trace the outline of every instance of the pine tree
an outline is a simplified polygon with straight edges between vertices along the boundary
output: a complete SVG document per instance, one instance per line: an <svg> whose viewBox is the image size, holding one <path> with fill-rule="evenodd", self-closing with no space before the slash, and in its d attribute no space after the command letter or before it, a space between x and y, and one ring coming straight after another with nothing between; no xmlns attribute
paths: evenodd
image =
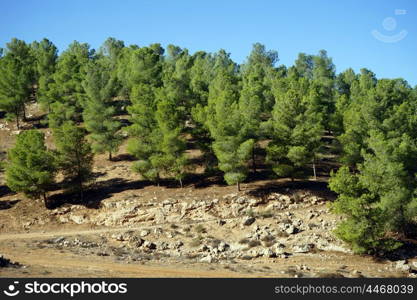
<svg viewBox="0 0 417 300"><path fill-rule="evenodd" d="M162 137L156 122L155 113L157 108L157 104L155 100L155 88L148 84L138 84L132 89L131 96L132 105L128 107L129 114L130 112L132 125L127 128L128 133L130 138L128 142L128 152L136 157L139 160L133 164L133 170L139 173L145 178L154 181L159 181L161 169L156 163L152 164L153 159L152 156L158 156L158 145L162 139Z"/></svg>
<svg viewBox="0 0 417 300"><path fill-rule="evenodd" d="M44 39L40 42L33 42L31 45L32 51L35 58L35 67L37 78L37 99L43 108L49 112L51 103L55 100L55 95L51 91L50 84L54 83L53 79L53 75L55 72L58 55L57 53L58 51L56 47L52 42L47 39Z"/></svg>
<svg viewBox="0 0 417 300"><path fill-rule="evenodd" d="M196 143L196 147L202 152L202 157L207 171L209 172L214 169L217 164L217 160L211 147L212 141L209 130L205 125L204 114L204 107L208 105L209 87L210 83L214 75L214 60L212 55L201 51L193 54L193 64L190 70L190 87L193 99L193 104L191 108L191 120L192 124L191 129L191 134Z"/></svg>
<svg viewBox="0 0 417 300"><path fill-rule="evenodd" d="M275 104L272 113L272 117L269 122L270 124L272 141L268 144L267 151L267 161L272 164L273 170L278 176L284 177L289 176L292 180L297 177L302 177L305 175L304 168L308 163L313 162L315 154L320 145L320 141L323 130L321 123L321 115L313 111L310 98L315 96L307 92L305 85L309 81L304 78L299 79L288 79L288 89L284 91L280 89L275 89Z"/></svg>
<svg viewBox="0 0 417 300"><path fill-rule="evenodd" d="M162 87L163 55L163 50L159 44L154 44L147 47L129 49L129 53L125 52L122 58L130 61L130 65L126 68L122 69L118 69L118 76L129 90L129 95L132 105L128 106L127 110L131 116L130 120L132 124L127 129L129 136L128 147L128 152L138 159L133 166L133 170L139 173L146 179L159 182L160 177L163 170L163 166L159 164L160 148L160 143L162 140L162 135L157 123L155 114L157 109L157 103L156 99L158 90Z"/></svg>
<svg viewBox="0 0 417 300"><path fill-rule="evenodd" d="M50 89L50 94L53 95L55 101L59 102L68 106L72 107L76 114L73 116L75 120L80 121L81 119L82 106L86 98L86 95L82 83L85 77L87 67L93 56L95 50L90 50L89 44L82 43L75 41L59 56L56 67L56 71L53 76L53 81L48 86Z"/></svg>
<svg viewBox="0 0 417 300"><path fill-rule="evenodd" d="M129 113L132 115L131 120L133 124L128 129L131 138L128 144L128 151L138 159L134 166L134 170L141 174L145 178L159 183L161 175L172 176L180 181L181 187L184 174L184 169L187 162L184 152L185 150L185 142L181 136L183 128L182 124L181 115L176 104L175 93L169 94L170 90L166 90L162 88L158 89L154 88L147 84L142 84L134 87L131 97L133 105L128 108Z"/></svg>
<svg viewBox="0 0 417 300"><path fill-rule="evenodd" d="M254 149L252 149L252 167L254 174L256 171L256 163L255 148L260 135L260 125L262 118L270 114L273 104L273 97L270 86L267 80L268 76L272 71L278 59L278 54L274 51L266 51L264 45L257 43L253 45L252 51L248 58L246 63L242 67L242 89L240 93L239 104L239 108L244 119L245 129L247 133L247 139L254 139Z"/></svg>
<svg viewBox="0 0 417 300"><path fill-rule="evenodd" d="M336 212L345 215L346 221L340 224L337 230L337 235L353 246L354 251L375 253L379 250L389 251L399 246L395 240L386 238L394 233L406 234L408 225L417 214L417 203L414 197L414 192L417 187L415 180L415 175L417 171L414 161L417 154L417 107L410 87L403 80L379 80L376 85L371 72L362 71L358 86L354 83L351 88L352 102L344 115L345 133L339 137L345 152L344 161L345 165L335 174L331 174L330 188L339 194L338 200L334 203ZM355 171L352 175L349 171L348 164Z"/></svg>
<svg viewBox="0 0 417 300"><path fill-rule="evenodd" d="M119 131L121 125L119 121L115 119L115 109L112 105L112 98L116 95L118 86L114 76L112 76L110 63L105 57L94 63L91 63L87 69L86 75L83 84L85 90L88 97L84 104L83 116L85 128L91 133L90 137L93 142L92 147L95 153L109 152L109 160L112 160L112 153L116 153L122 141L122 137Z"/></svg>
<svg viewBox="0 0 417 300"><path fill-rule="evenodd" d="M347 219L341 222L335 231L336 235L344 241L351 245L354 252L359 253L374 253L383 248L385 243L388 249L395 247L395 244L387 243L383 241L384 233L384 222L386 221L380 208L376 207L374 204L377 200L374 195L366 191L362 186L358 177L350 173L349 168L345 166L339 169L337 173L331 173L331 178L329 185L332 190L339 194L338 199L333 206L334 213L343 214Z"/></svg>
<svg viewBox="0 0 417 300"><path fill-rule="evenodd" d="M43 197L46 206L48 207L47 193L54 181L55 172L56 172L54 157L51 152L47 150L44 142L45 138L44 134L35 130L27 130L18 135L15 146L9 150L8 155L9 162L6 169L6 183L10 189L16 192L24 192L27 197L34 198Z"/></svg>
<svg viewBox="0 0 417 300"><path fill-rule="evenodd" d="M159 100L157 105L157 109L155 117L162 139L158 145L160 155L157 156L156 164L161 167L168 176L172 176L180 182L181 187L183 187L182 180L185 175L185 167L187 163L187 159L185 155L186 145L184 138L182 136L184 124L183 122L182 115L183 111L179 109L178 101L179 99L177 94L171 90L165 88L159 91L158 96Z"/></svg>
<svg viewBox="0 0 417 300"><path fill-rule="evenodd" d="M20 128L19 118L26 119L25 104L30 100L30 96L33 90L34 77L33 58L29 46L24 41L13 39L7 46L5 56L0 59L0 109L7 111L7 119L15 119L17 128Z"/></svg>
<svg viewBox="0 0 417 300"><path fill-rule="evenodd" d="M245 180L248 172L247 162L253 148L254 140L247 138L247 133L239 106L238 99L239 96L236 78L227 71L228 70L224 68L219 70L215 78L210 87L208 105L205 110L207 126L213 139L213 150L219 162L219 169L224 172L224 179L229 185L236 184L239 191L240 189L240 183Z"/></svg>
<svg viewBox="0 0 417 300"><path fill-rule="evenodd" d="M93 178L92 168L93 162L93 155L91 146L86 139L86 133L84 129L77 126L70 122L65 122L62 126L56 129L54 133L55 143L57 148L59 169L60 169L64 176L67 188L70 191L79 193L80 200L84 201L84 193L86 186Z"/></svg>

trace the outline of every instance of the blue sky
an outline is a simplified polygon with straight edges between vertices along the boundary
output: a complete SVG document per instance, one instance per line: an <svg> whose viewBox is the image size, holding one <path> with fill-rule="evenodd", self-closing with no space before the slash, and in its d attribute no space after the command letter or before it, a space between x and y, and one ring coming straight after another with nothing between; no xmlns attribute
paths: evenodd
<svg viewBox="0 0 417 300"><path fill-rule="evenodd" d="M300 0L284 1L276 0L238 1L230 0L190 1L100 0L0 0L0 48L4 46L13 36L28 42L46 37L54 42L62 51L74 40L87 42L94 48L98 48L107 37L112 36L122 40L127 44L147 45L154 42L159 42L164 46L171 43L187 48L191 51L203 50L213 52L222 48L232 53L232 58L239 63L244 61L250 51L252 44L258 42L265 44L268 49L278 50L280 60L279 64L291 65L300 51L315 55L320 49L326 49L336 65L338 73L351 66L356 71L363 67L369 68L376 73L379 78L392 78L403 77L413 86L417 84L417 0L346 0L342 1L320 0ZM404 39L394 43L388 43L378 40L370 33L373 29L390 38L408 32ZM406 10L395 14L396 9Z"/></svg>

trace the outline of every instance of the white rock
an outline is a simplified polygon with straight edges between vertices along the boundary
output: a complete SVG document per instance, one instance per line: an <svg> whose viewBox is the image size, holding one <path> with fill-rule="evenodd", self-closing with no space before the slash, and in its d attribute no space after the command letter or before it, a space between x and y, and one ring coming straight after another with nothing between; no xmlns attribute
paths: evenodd
<svg viewBox="0 0 417 300"><path fill-rule="evenodd" d="M200 259L200 262L207 263L212 263L214 260L212 256L210 255L208 255Z"/></svg>
<svg viewBox="0 0 417 300"><path fill-rule="evenodd" d="M313 247L313 245L311 244L305 244L301 245L297 245L293 247L293 252L296 253L306 253L310 251Z"/></svg>
<svg viewBox="0 0 417 300"><path fill-rule="evenodd" d="M84 216L76 215L72 215L68 218L72 221L77 224L81 224L85 223L85 218Z"/></svg>
<svg viewBox="0 0 417 300"><path fill-rule="evenodd" d="M143 230L140 232L140 236L144 237L150 234L150 231L148 230Z"/></svg>
<svg viewBox="0 0 417 300"><path fill-rule="evenodd" d="M395 268L398 270L407 272L410 271L411 267L409 266L405 260L399 260L401 261L397 261L395 265Z"/></svg>
<svg viewBox="0 0 417 300"><path fill-rule="evenodd" d="M266 257L270 258L275 256L275 254L271 249L267 248L265 248L263 252L263 256Z"/></svg>

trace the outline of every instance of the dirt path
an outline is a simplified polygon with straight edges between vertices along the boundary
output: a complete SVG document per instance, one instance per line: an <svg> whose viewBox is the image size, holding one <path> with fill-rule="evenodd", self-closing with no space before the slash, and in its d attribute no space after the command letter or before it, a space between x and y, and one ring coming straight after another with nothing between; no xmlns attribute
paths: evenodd
<svg viewBox="0 0 417 300"><path fill-rule="evenodd" d="M75 256L43 249L18 255L11 253L6 255L13 260L18 260L21 264L30 266L32 275L42 275L45 269L52 273L55 278L60 276L67 277L90 276L99 277L248 277L248 275L222 270L199 270L187 268L184 266L151 266L136 264L126 264L108 261L94 259L96 258ZM6 273L0 274L0 277L9 275ZM10 272L15 271L10 268ZM9 271L5 269L3 272Z"/></svg>

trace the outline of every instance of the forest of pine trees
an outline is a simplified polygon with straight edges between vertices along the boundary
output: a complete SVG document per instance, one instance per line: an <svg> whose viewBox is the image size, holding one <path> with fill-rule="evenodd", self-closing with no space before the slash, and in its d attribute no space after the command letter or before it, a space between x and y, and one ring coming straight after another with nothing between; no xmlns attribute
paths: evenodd
<svg viewBox="0 0 417 300"><path fill-rule="evenodd" d="M260 162L270 171L272 178L284 177L292 180L316 177L316 167L324 157L332 156L338 162L330 173L329 188L339 196L332 206L334 212L344 216L335 233L358 253L375 253L396 248L398 244L389 238L394 234L406 236L417 213L417 87L411 87L404 79L377 79L372 71L362 68L358 74L351 68L336 74L335 65L324 50L312 55L300 53L293 66L279 65L278 53L256 42L243 65L234 62L226 51L189 53L187 49L172 45L164 49L160 44L126 46L123 41L109 37L97 51L87 44L75 41L59 54L57 47L47 39L29 44L13 38L0 53L0 112L19 129L27 118L26 104L36 100L45 114L43 124L52 130L55 149L47 149L43 132L34 129L22 131L0 166L10 189L32 197L43 197L48 207L48 192L56 181L57 173L64 174L65 188L82 198L91 179L94 153L105 153L111 161L126 138L128 151L135 159L132 171L157 184L164 178L176 179L180 187L188 174L191 162L186 152L190 141L202 154L206 172L220 172L226 183L238 187L261 169ZM119 115L128 115L128 125L120 120Z"/></svg>

